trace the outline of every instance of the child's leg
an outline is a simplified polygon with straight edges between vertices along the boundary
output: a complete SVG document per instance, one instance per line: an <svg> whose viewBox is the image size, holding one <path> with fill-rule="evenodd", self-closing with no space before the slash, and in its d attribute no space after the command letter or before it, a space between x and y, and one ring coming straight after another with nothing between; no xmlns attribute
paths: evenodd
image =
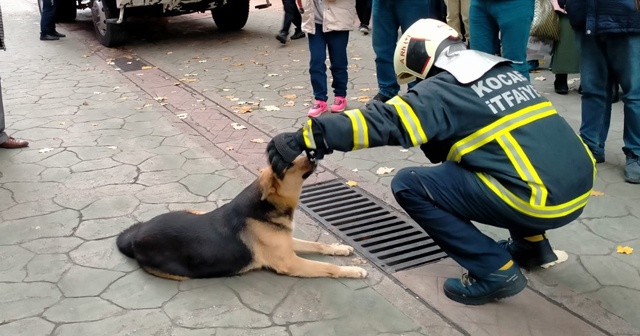
<svg viewBox="0 0 640 336"><path fill-rule="evenodd" d="M328 98L327 93L327 77L325 60L326 62L326 49L327 43L326 39L328 34L323 33L322 29L322 25L316 24L315 34L308 34L310 57L309 71L313 90L314 98L326 102ZM345 47L345 54L346 52L346 45Z"/></svg>
<svg viewBox="0 0 640 336"><path fill-rule="evenodd" d="M348 66L347 47L349 39L349 31L334 31L325 34L329 52L330 64L331 62L330 68L333 79L332 87L334 90L335 97L346 97L348 81Z"/></svg>

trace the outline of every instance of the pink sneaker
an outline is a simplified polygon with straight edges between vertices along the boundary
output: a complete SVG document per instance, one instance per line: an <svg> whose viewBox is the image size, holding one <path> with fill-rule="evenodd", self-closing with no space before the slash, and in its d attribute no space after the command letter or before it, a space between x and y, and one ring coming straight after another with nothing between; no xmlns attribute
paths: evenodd
<svg viewBox="0 0 640 336"><path fill-rule="evenodd" d="M308 116L314 118L312 117L317 117L321 115L323 113L328 112L327 103L324 101L318 100L314 100L314 104L308 113Z"/></svg>
<svg viewBox="0 0 640 336"><path fill-rule="evenodd" d="M342 112L346 109L347 102L345 97L337 96L336 96L334 100L334 102L331 106L331 112L335 113Z"/></svg>

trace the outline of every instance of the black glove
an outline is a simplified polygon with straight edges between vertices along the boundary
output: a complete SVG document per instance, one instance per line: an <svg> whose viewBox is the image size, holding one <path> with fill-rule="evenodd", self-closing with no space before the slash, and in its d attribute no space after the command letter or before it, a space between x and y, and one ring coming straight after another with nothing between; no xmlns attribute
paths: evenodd
<svg viewBox="0 0 640 336"><path fill-rule="evenodd" d="M281 133L277 135L268 143L267 148L268 159L273 171L274 171L279 178L283 178L285 170L293 165L293 161L305 150L305 145L301 129L297 132L285 133Z"/></svg>

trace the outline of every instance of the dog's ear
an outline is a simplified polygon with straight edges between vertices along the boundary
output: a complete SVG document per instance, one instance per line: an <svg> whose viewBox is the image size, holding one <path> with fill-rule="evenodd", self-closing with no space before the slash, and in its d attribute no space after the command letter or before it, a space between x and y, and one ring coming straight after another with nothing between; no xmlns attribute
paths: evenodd
<svg viewBox="0 0 640 336"><path fill-rule="evenodd" d="M259 179L259 183L260 187L262 193L261 200L265 200L270 194L275 193L276 189L275 188L275 184L277 183L275 175L271 169L272 168L263 168L261 172Z"/></svg>

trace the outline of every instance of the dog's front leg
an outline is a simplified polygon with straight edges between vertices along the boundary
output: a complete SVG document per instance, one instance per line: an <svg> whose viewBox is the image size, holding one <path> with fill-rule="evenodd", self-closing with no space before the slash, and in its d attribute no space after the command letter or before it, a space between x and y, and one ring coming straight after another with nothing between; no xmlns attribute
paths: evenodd
<svg viewBox="0 0 640 336"><path fill-rule="evenodd" d="M338 266L333 264L305 259L295 256L290 259L285 261L280 265L274 265L272 266L277 273L300 277L321 277L344 278L363 278L367 276L367 271L359 267L351 266Z"/></svg>
<svg viewBox="0 0 640 336"><path fill-rule="evenodd" d="M353 254L353 248L347 245L337 244L330 245L323 243L307 241L293 238L293 248L295 252L304 253L317 253L327 255L334 255L347 256Z"/></svg>

